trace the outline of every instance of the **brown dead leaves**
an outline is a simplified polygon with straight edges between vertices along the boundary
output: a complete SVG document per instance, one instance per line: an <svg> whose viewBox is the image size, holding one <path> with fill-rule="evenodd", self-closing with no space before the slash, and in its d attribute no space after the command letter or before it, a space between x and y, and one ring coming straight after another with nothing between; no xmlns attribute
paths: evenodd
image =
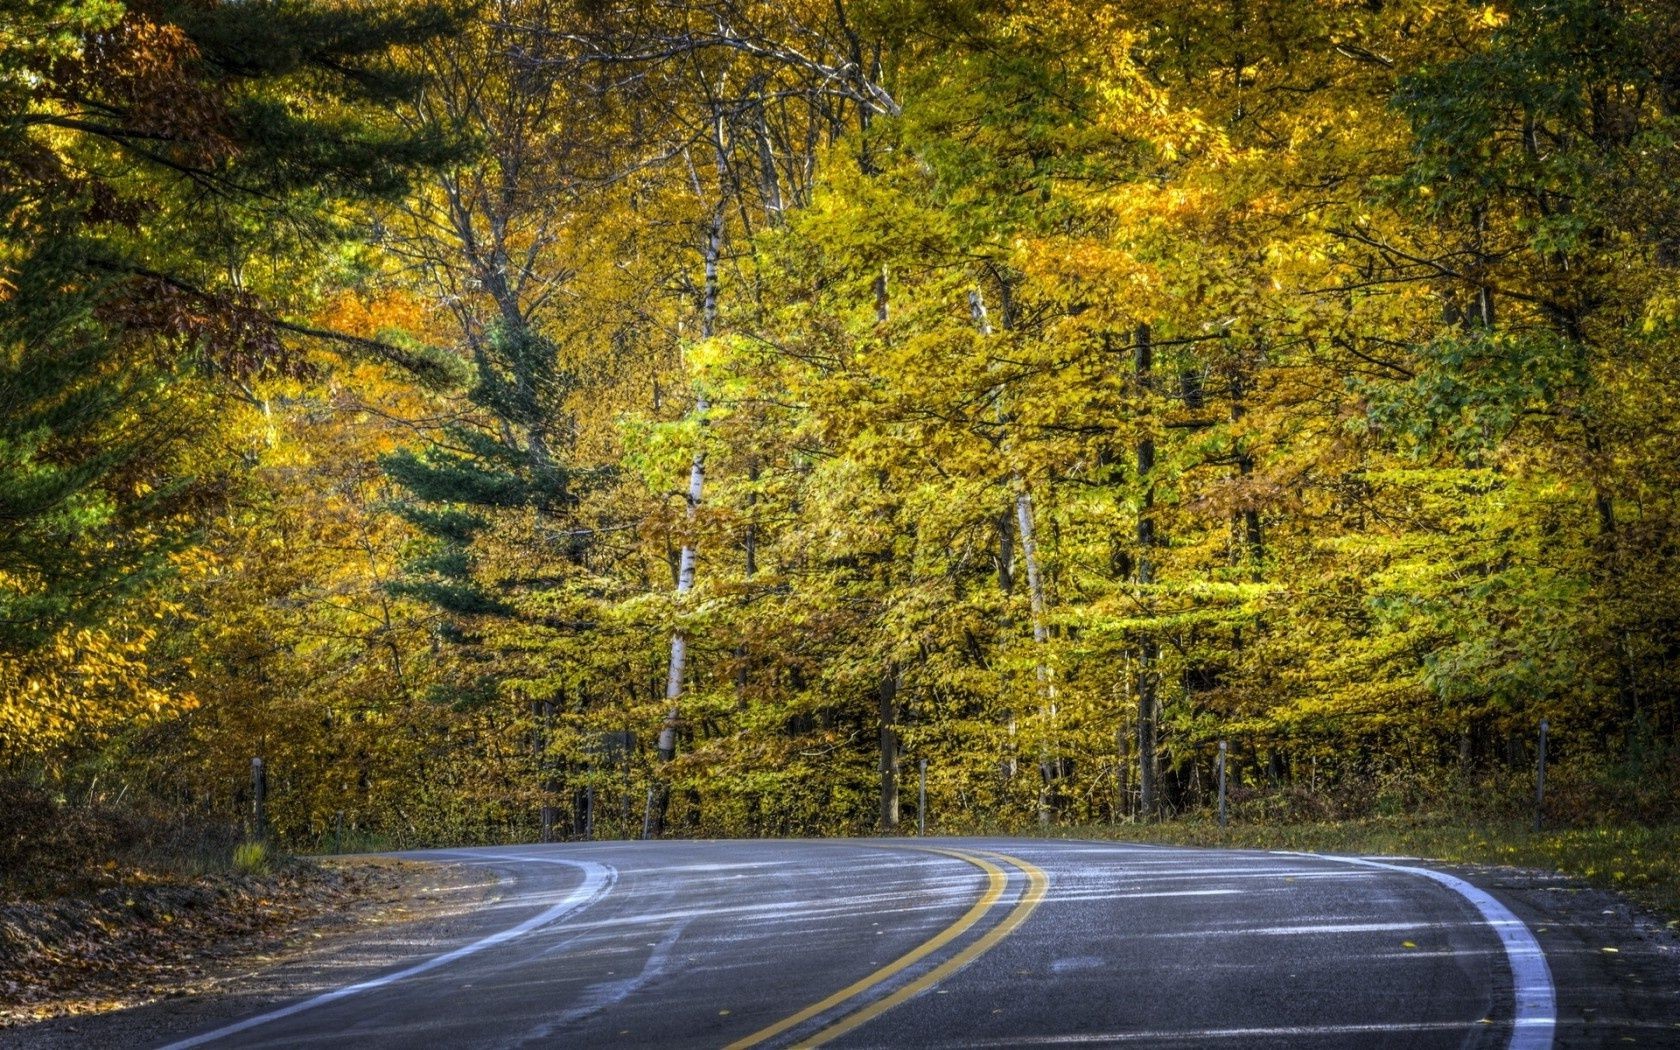
<svg viewBox="0 0 1680 1050"><path fill-rule="evenodd" d="M109 1011L206 987L230 959L253 952L273 952L391 882L391 873L291 864L265 877L221 873L183 880L126 868L112 869L109 885L52 900L0 899L0 1027L18 1026L53 1017Z"/></svg>

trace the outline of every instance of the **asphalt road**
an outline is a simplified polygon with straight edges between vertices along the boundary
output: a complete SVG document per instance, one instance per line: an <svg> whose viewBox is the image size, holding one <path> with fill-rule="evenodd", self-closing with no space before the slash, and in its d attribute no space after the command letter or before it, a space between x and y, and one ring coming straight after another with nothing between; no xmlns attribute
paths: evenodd
<svg viewBox="0 0 1680 1050"><path fill-rule="evenodd" d="M405 857L485 866L498 876L502 892L447 944L418 944L411 962L180 1040L170 1047L781 1047L958 1047L1060 1045L1291 1047L1544 1047L1553 1045L1560 996L1579 1017L1581 990L1559 985L1531 929L1496 898L1461 880L1414 868L1324 857L1080 842L901 840L596 843L424 852ZM1664 1021L1644 1031L1658 1041L1680 1032Z"/></svg>

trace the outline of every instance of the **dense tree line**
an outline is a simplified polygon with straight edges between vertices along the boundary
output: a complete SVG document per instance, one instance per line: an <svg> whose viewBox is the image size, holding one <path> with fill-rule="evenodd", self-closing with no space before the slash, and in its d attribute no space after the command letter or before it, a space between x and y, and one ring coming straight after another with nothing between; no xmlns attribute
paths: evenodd
<svg viewBox="0 0 1680 1050"><path fill-rule="evenodd" d="M915 762L927 760L931 819L947 827L1158 818L1204 805L1217 740L1231 740L1237 775L1317 814L1483 795L1529 761L1533 728L1548 718L1577 816L1674 817L1648 789L1675 757L1680 379L1680 8L1668 1L1003 3L492 0L465 10L297 2L77 4L22 0L6 5L0 132L0 744L11 771L84 791L97 782L209 812L235 813L250 756L267 759L275 830L311 842L336 822L409 841L526 836L846 832L898 826Z"/></svg>

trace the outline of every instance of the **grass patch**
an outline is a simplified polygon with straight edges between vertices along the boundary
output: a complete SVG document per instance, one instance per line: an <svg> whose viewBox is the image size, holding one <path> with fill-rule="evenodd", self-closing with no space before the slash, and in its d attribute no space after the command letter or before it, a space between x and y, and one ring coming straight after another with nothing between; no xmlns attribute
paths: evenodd
<svg viewBox="0 0 1680 1050"><path fill-rule="evenodd" d="M265 874L271 869L271 858L267 845L260 841L246 841L240 843L234 848L232 856L232 866L236 871L248 874Z"/></svg>
<svg viewBox="0 0 1680 1050"><path fill-rule="evenodd" d="M1414 816L1270 825L1235 825L1222 830L1214 821L1194 818L1151 824L1087 825L1052 830L1051 835L1167 844L1373 855L1403 855L1454 863L1481 863L1553 870L1626 895L1661 916L1671 928L1680 928L1680 825L1647 826L1630 824L1548 830L1536 833L1524 823L1443 821Z"/></svg>
<svg viewBox="0 0 1680 1050"><path fill-rule="evenodd" d="M312 840L308 852L318 856L348 855L389 852L409 848L423 848L434 844L429 842L417 847L384 832L350 827L346 827L336 835L331 829ZM437 845L455 845L451 842L442 842Z"/></svg>

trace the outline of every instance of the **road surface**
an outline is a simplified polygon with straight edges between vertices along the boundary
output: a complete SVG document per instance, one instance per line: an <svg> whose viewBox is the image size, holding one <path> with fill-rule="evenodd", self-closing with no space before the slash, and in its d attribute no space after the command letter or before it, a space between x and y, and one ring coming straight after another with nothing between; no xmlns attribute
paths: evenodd
<svg viewBox="0 0 1680 1050"><path fill-rule="evenodd" d="M1043 840L897 839L804 841L682 841L572 844L415 852L403 857L484 866L499 879L501 894L444 944L418 944L410 961L170 1042L169 1047L786 1047L1014 1047L1046 1045L1293 1047L1545 1047L1554 1045L1559 997L1581 1014L1529 927L1494 897L1459 879L1393 861ZM1645 1045L1674 1045L1680 1031L1663 1018L1643 1030Z"/></svg>

